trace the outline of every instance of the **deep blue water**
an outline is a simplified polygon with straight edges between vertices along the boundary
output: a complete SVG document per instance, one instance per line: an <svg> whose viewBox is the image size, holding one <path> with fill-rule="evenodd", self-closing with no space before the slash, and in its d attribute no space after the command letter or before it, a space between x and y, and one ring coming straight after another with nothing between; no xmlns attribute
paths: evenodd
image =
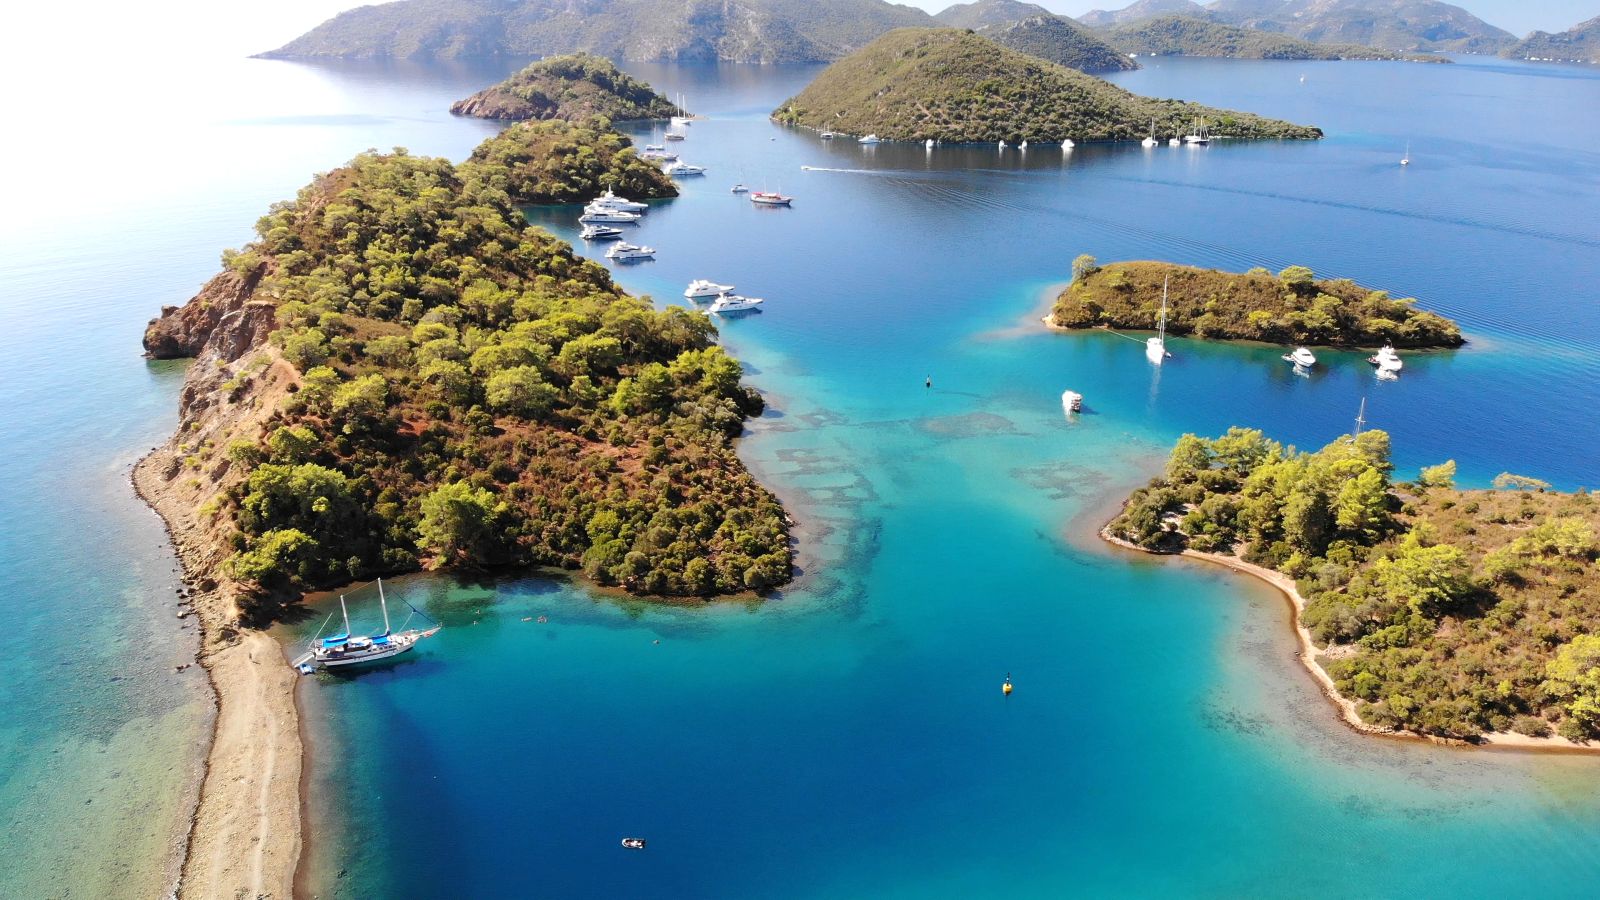
<svg viewBox="0 0 1600 900"><path fill-rule="evenodd" d="M630 67L701 114L683 155L712 169L638 229L660 259L618 272L627 288L672 303L692 277L727 279L768 304L722 330L771 404L741 452L798 516L805 575L773 602L682 610L605 597L569 581L531 576L483 585L417 576L395 590L449 626L391 670L302 684L314 751L309 889L322 896L893 896L1591 894L1600 839L1596 760L1454 751L1358 738L1343 729L1295 663L1282 600L1256 585L1193 565L1111 556L1088 536L1118 493L1147 476L1177 434L1249 424L1308 447L1346 432L1362 397L1373 425L1391 430L1401 471L1452 457L1473 484L1509 469L1571 487L1600 483L1595 285L1600 277L1600 79L1593 70L1469 61L1456 66L1163 60L1120 84L1322 125L1330 138L1313 144L998 150L829 144L764 119L814 69ZM182 810L206 724L204 685L170 669L192 652L171 614L171 561L158 525L127 493L125 465L172 426L182 367L138 359L144 320L190 295L268 204L369 145L460 158L496 126L448 117L447 104L500 75L491 69L241 61L167 75L184 102L106 104L104 130L136 122L161 141L63 142L42 128L5 148L28 167L0 236L0 410L0 566L7 676L0 691L0 896L152 894L172 833L148 825ZM1082 253L1231 267L1303 265L1401 295L1462 321L1472 342L1461 352L1410 355L1401 381L1379 385L1356 354L1327 353L1316 377L1293 378L1275 348L1173 340L1174 359L1158 372L1121 336L1044 334L1036 325L1045 293ZM759 210L727 192L735 180L796 195L793 210ZM570 238L574 210L530 209L530 218ZM1089 412L1069 426L1057 399L1067 386L1086 394ZM626 834L650 839L644 854L617 847Z"/></svg>

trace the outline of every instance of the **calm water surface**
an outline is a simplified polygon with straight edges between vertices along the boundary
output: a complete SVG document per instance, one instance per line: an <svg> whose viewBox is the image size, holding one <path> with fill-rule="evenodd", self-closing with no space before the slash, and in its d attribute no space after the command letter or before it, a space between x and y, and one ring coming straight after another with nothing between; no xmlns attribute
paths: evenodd
<svg viewBox="0 0 1600 900"><path fill-rule="evenodd" d="M1450 66L1165 60L1117 79L1133 90L1255 110L1325 127L1320 144L1048 149L860 147L771 126L764 113L810 78L814 69L631 67L700 112L683 156L712 170L651 212L638 236L661 256L617 273L625 287L672 303L690 278L715 277L768 300L765 313L727 323L722 333L772 402L741 451L799 517L806 574L773 603L680 610L605 598L563 579L404 579L395 591L450 626L393 669L303 685L313 758L309 889L322 896L970 896L1509 893L1584 896L1600 871L1596 760L1445 751L1356 738L1340 728L1295 663L1279 597L1208 568L1110 556L1087 537L1109 497L1144 478L1177 434L1248 424L1309 447L1345 432L1363 396L1373 424L1391 430L1401 473L1453 456L1475 484L1509 468L1569 487L1600 482L1598 352L1600 78L1585 70L1474 62ZM446 116L447 103L498 77L497 70L243 62L167 74L188 105L109 105L107 128L155 115L161 141L128 141L109 157L60 138L43 112L13 152L34 171L0 237L0 412L0 552L8 675L0 699L0 896L150 896L166 882L160 859L193 781L209 705L201 679L171 672L193 649L172 615L172 560L158 525L127 492L126 465L172 427L182 367L140 361L136 339L149 315L190 295L268 204L369 145L461 158L495 126ZM1294 378L1276 348L1173 340L1174 360L1158 371L1123 337L1049 335L1034 327L1044 294L1082 253L1232 267L1302 265L1393 292L1463 321L1473 343L1460 352L1411 356L1401 381L1378 385L1357 354L1327 353L1317 376ZM794 210L759 210L727 192L734 180L797 195ZM534 208L529 218L572 238L575 210ZM1088 413L1067 424L1057 399L1067 386L1087 394ZM648 837L644 854L617 847L624 835Z"/></svg>

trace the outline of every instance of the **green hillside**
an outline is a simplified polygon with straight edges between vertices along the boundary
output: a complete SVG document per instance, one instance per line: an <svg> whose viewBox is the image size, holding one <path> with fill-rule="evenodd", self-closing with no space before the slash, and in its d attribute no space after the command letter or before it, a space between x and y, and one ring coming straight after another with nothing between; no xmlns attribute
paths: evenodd
<svg viewBox="0 0 1600 900"><path fill-rule="evenodd" d="M855 134L875 133L889 140L991 141L1136 140L1148 135L1152 118L1160 135L1178 134L1203 117L1216 137L1320 139L1321 129L1182 101L1140 97L1092 76L1003 47L975 33L953 29L904 29L892 32L826 69L804 90L774 111L774 119L791 124Z"/></svg>
<svg viewBox="0 0 1600 900"><path fill-rule="evenodd" d="M1139 65L1127 55L1087 29L1061 17L1047 14L1034 16L1006 24L986 26L976 33L1006 47L1054 63L1084 72L1100 72L1138 69Z"/></svg>
<svg viewBox="0 0 1600 900"><path fill-rule="evenodd" d="M504 81L453 104L450 111L455 114L495 119L562 119L579 122L597 116L614 121L666 118L674 113L674 106L668 99L655 93L648 85L621 72L608 60L585 53L548 58L531 64Z"/></svg>
<svg viewBox="0 0 1600 900"><path fill-rule="evenodd" d="M1111 28L1103 34L1106 40L1121 51L1143 54L1260 59L1316 60L1353 59L1393 60L1403 58L1401 53L1353 44L1318 44L1277 33L1222 24L1185 16L1165 16Z"/></svg>

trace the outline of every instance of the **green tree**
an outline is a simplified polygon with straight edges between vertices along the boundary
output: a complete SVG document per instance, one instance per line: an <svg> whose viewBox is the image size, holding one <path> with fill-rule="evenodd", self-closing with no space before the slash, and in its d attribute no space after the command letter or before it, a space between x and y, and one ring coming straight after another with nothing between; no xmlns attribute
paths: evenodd
<svg viewBox="0 0 1600 900"><path fill-rule="evenodd" d="M1449 460L1436 466L1426 467L1421 470L1417 483L1419 487L1450 489L1454 487L1457 468L1455 460Z"/></svg>
<svg viewBox="0 0 1600 900"><path fill-rule="evenodd" d="M489 377L485 385L485 397L490 407L500 412L527 418L539 418L549 411L559 395L559 391L545 381L537 368L532 366L516 366L495 373Z"/></svg>
<svg viewBox="0 0 1600 900"><path fill-rule="evenodd" d="M1564 700L1567 713L1581 725L1586 735L1591 736L1600 732L1600 635L1587 634L1575 637L1559 649L1555 657L1546 666L1546 679L1541 686L1548 694Z"/></svg>
<svg viewBox="0 0 1600 900"><path fill-rule="evenodd" d="M1074 281L1085 279L1099 270L1098 262L1094 256L1087 254L1082 254L1075 258L1072 264L1072 277Z"/></svg>
<svg viewBox="0 0 1600 900"><path fill-rule="evenodd" d="M1314 272L1309 268L1302 266L1290 266L1279 272L1278 280L1285 286L1297 292L1304 291L1312 287L1314 283Z"/></svg>
<svg viewBox="0 0 1600 900"><path fill-rule="evenodd" d="M465 482L452 482L441 485L423 496L420 503L421 517L418 524L418 547L437 555L441 563L453 561L463 556L470 560L483 561L476 555L488 538L491 525L501 509L493 493Z"/></svg>

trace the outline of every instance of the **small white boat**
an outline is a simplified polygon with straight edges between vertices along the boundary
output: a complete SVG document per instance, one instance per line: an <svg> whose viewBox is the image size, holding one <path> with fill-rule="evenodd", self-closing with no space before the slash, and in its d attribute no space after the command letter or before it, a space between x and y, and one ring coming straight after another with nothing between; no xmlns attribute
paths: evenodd
<svg viewBox="0 0 1600 900"><path fill-rule="evenodd" d="M823 129L820 133L819 137L824 140L831 140L836 137L836 133L830 130Z"/></svg>
<svg viewBox="0 0 1600 900"><path fill-rule="evenodd" d="M925 140L925 148L931 150L935 145L935 141L931 138Z"/></svg>
<svg viewBox="0 0 1600 900"><path fill-rule="evenodd" d="M1400 166L1409 166L1410 162L1409 153L1409 142L1407 142L1405 153L1400 162Z"/></svg>
<svg viewBox="0 0 1600 900"><path fill-rule="evenodd" d="M1019 145L1019 149L1023 150L1027 149L1029 145L1028 141L1025 138Z"/></svg>
<svg viewBox="0 0 1600 900"><path fill-rule="evenodd" d="M392 658L410 650L422 639L436 634L441 627L434 622L430 628L405 630L405 622L398 634L391 630L386 601L380 579L378 585L384 624L383 633L367 636L352 636L347 608L343 594L340 598L344 627L342 632L327 638L315 637L304 653L292 661L292 665L302 673L309 674L320 668L342 667Z"/></svg>
<svg viewBox="0 0 1600 900"><path fill-rule="evenodd" d="M790 207L793 198L776 192L756 191L749 194L750 201L756 205L767 206L775 206Z"/></svg>
<svg viewBox="0 0 1600 900"><path fill-rule="evenodd" d="M1064 414L1070 415L1082 412L1083 399L1082 395L1072 390L1065 390L1062 395L1062 403Z"/></svg>
<svg viewBox="0 0 1600 900"><path fill-rule="evenodd" d="M869 145L880 143L880 138L875 134L869 134L858 139L858 144Z"/></svg>
<svg viewBox="0 0 1600 900"><path fill-rule="evenodd" d="M583 224L604 223L617 224L636 223L642 218L639 214L620 210L590 207L585 208L584 213L579 217L579 222Z"/></svg>
<svg viewBox="0 0 1600 900"><path fill-rule="evenodd" d="M1302 347L1297 347L1290 353L1283 356L1283 360L1292 362L1295 366L1303 368L1309 368L1315 366L1317 361L1315 356L1308 348Z"/></svg>
<svg viewBox="0 0 1600 900"><path fill-rule="evenodd" d="M1403 363L1392 345L1387 343L1373 356L1368 358L1368 362L1381 370L1388 369L1398 372L1403 367Z"/></svg>
<svg viewBox="0 0 1600 900"><path fill-rule="evenodd" d="M621 839L621 846L628 849L635 850L641 850L646 848L646 841L642 838L629 837Z"/></svg>
<svg viewBox="0 0 1600 900"><path fill-rule="evenodd" d="M1064 150L1072 150L1075 146L1075 142L1069 138L1063 140L1060 147Z"/></svg>
<svg viewBox="0 0 1600 900"><path fill-rule="evenodd" d="M598 197L588 203L589 207L613 209L631 212L645 212L648 208L648 204L629 200L619 196L609 189Z"/></svg>
<svg viewBox="0 0 1600 900"><path fill-rule="evenodd" d="M664 173L672 177L683 177L705 175L706 167L689 164L681 161L672 161L663 168Z"/></svg>
<svg viewBox="0 0 1600 900"><path fill-rule="evenodd" d="M723 314L756 310L764 301L758 298L749 298L729 293L725 293L717 297L707 310L711 314Z"/></svg>
<svg viewBox="0 0 1600 900"><path fill-rule="evenodd" d="M748 193L748 187L742 183L738 183L731 187L731 193L736 194Z"/></svg>
<svg viewBox="0 0 1600 900"><path fill-rule="evenodd" d="M714 298L733 291L736 286L718 284L709 280L699 279L691 282L685 291L684 296L691 299Z"/></svg>
<svg viewBox="0 0 1600 900"><path fill-rule="evenodd" d="M1002 139L998 143L998 149L1002 150L1007 149L1008 145L1006 141Z"/></svg>
<svg viewBox="0 0 1600 900"><path fill-rule="evenodd" d="M1168 145L1172 147L1176 147L1180 146L1181 142L1178 137L1174 136L1168 140Z"/></svg>
<svg viewBox="0 0 1600 900"><path fill-rule="evenodd" d="M1141 141L1141 146L1145 148L1152 148L1158 146L1159 143L1155 136L1156 124L1156 119L1152 117L1150 135Z"/></svg>
<svg viewBox="0 0 1600 900"><path fill-rule="evenodd" d="M621 242L611 247L606 253L607 258L620 262L642 260L654 258L655 250L647 246L635 245L625 242Z"/></svg>
<svg viewBox="0 0 1600 900"><path fill-rule="evenodd" d="M580 239L588 241L600 241L620 239L623 234L623 230L614 226L598 225L591 224L584 227L580 233Z"/></svg>
<svg viewBox="0 0 1600 900"><path fill-rule="evenodd" d="M1146 356L1151 363L1159 365L1172 355L1165 350L1165 336L1169 278L1164 282L1162 304L1159 315L1157 335L1146 340Z"/></svg>

